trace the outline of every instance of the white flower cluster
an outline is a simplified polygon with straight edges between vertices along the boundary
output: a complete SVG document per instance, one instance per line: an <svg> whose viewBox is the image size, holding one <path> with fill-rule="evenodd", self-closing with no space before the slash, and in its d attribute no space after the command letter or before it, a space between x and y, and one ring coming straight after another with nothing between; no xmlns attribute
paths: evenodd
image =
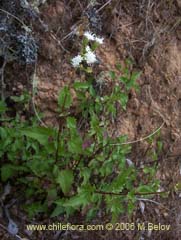
<svg viewBox="0 0 181 240"><path fill-rule="evenodd" d="M71 62L73 66L74 67L78 67L83 60L83 57L80 55L75 56L77 57L72 58Z"/></svg>
<svg viewBox="0 0 181 240"><path fill-rule="evenodd" d="M94 41L100 44L104 44L103 43L104 38L98 37L94 34L88 31L87 30L84 34L85 37L90 41Z"/></svg>
<svg viewBox="0 0 181 240"><path fill-rule="evenodd" d="M71 61L72 64L75 68L80 66L80 64L84 61L86 61L87 65L88 63L89 65L97 62L96 54L94 52L89 46L86 46L85 50L85 54L84 55L80 55L80 54L74 57ZM85 37L90 41L94 41L100 44L104 44L103 43L104 38L97 37L96 35L88 31L87 30L84 34Z"/></svg>
<svg viewBox="0 0 181 240"><path fill-rule="evenodd" d="M75 56L71 61L73 66L73 67L77 68L75 67L79 67L79 66L82 62L84 59L87 63L88 64L92 64L96 62L97 60L95 53L93 52L89 46L86 47L86 52L83 57L80 55Z"/></svg>
<svg viewBox="0 0 181 240"><path fill-rule="evenodd" d="M88 64L92 64L98 61L97 60L95 53L91 50L89 46L86 47L86 52L84 56L85 60L87 63Z"/></svg>

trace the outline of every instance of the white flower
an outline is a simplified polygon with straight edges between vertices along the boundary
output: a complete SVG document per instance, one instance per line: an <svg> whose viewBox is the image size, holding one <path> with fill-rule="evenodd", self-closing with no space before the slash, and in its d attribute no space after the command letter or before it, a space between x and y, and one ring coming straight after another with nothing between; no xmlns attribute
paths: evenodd
<svg viewBox="0 0 181 240"><path fill-rule="evenodd" d="M97 62L96 55L92 52L87 52L85 55L85 59L88 64L92 64L96 62Z"/></svg>
<svg viewBox="0 0 181 240"><path fill-rule="evenodd" d="M98 37L93 33L89 32L91 31L86 31L84 34L84 35L87 39L91 41L95 41L100 44L104 44L103 43L104 38Z"/></svg>
<svg viewBox="0 0 181 240"><path fill-rule="evenodd" d="M101 44L103 44L104 38L97 37L96 36L94 40L98 43Z"/></svg>
<svg viewBox="0 0 181 240"><path fill-rule="evenodd" d="M71 60L72 64L74 67L78 67L82 61L83 59L84 58L80 55L78 55Z"/></svg>
<svg viewBox="0 0 181 240"><path fill-rule="evenodd" d="M91 50L89 46L86 47L86 52L84 56L85 60L86 60L87 64L92 64L98 61L97 60L95 53Z"/></svg>
<svg viewBox="0 0 181 240"><path fill-rule="evenodd" d="M86 52L92 52L91 48L88 46L86 46Z"/></svg>
<svg viewBox="0 0 181 240"><path fill-rule="evenodd" d="M88 40L93 41L95 40L95 34L92 33L88 31L87 31L83 33L85 34L84 35Z"/></svg>

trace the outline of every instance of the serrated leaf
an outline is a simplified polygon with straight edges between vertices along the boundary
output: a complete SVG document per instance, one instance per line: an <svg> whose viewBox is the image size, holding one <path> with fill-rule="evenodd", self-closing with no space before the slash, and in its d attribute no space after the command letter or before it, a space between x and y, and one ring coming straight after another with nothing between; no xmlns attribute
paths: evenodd
<svg viewBox="0 0 181 240"><path fill-rule="evenodd" d="M50 216L50 217L54 218L52 217L56 217L65 212L65 211L64 207L63 207L59 205L57 205Z"/></svg>
<svg viewBox="0 0 181 240"><path fill-rule="evenodd" d="M67 86L65 86L60 92L58 98L58 104L61 110L66 109L67 109L71 106L72 102L72 99L71 94Z"/></svg>
<svg viewBox="0 0 181 240"><path fill-rule="evenodd" d="M93 195L93 190L94 192L95 188L89 185L87 185L85 186L80 189L78 189L78 191L77 195L74 196L67 200L63 204L64 207L71 207L75 209L76 208L80 207L80 206L84 207L88 204L89 204ZM58 203L62 203L61 199L60 201L55 202L58 204Z"/></svg>
<svg viewBox="0 0 181 240"><path fill-rule="evenodd" d="M84 194L80 194L80 195L75 196L71 198L66 202L63 204L65 208L66 207L71 207L75 208L86 205L88 202L88 201L85 195Z"/></svg>
<svg viewBox="0 0 181 240"><path fill-rule="evenodd" d="M49 142L48 141L49 137L53 136L55 132L54 131L53 129L42 127L28 127L30 128L25 128L20 130L21 134L27 137L33 138L33 139L37 140L40 144L45 145Z"/></svg>
<svg viewBox="0 0 181 240"><path fill-rule="evenodd" d="M60 171L56 180L58 184L59 184L62 190L65 195L70 191L74 178L72 170L64 170Z"/></svg>

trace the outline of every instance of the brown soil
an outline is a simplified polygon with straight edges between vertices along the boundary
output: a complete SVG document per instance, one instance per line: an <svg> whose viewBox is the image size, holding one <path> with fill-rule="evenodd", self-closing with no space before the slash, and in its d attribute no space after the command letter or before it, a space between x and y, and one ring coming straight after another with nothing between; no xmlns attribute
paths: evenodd
<svg viewBox="0 0 181 240"><path fill-rule="evenodd" d="M100 11L103 24L103 30L99 34L105 38L104 46L99 49L98 54L101 61L99 69L104 71L114 69L115 64L119 62L123 63L127 57L131 57L135 61L134 68L143 72L138 82L140 88L140 92L132 91L129 97L128 107L126 112L119 112L116 121L117 134L126 134L129 141L137 140L149 135L164 123L161 132L161 136L164 146L163 152L159 159L159 171L158 175L163 185L163 189L173 189L170 194L169 198L163 199L158 196L153 199L161 204L157 205L146 201L144 214L141 214L139 205L135 214L129 222L134 222L141 221L167 224L171 224L171 231L154 231L153 233L136 231L86 232L79 233L72 232L57 238L53 238L55 232L41 232L38 237L34 232L28 239L107 239L120 239L129 240L133 239L144 240L148 239L157 240L179 239L179 233L181 221L181 214L179 193L174 190L176 185L179 181L179 163L181 155L181 47L180 40L181 36L180 27L180 1L153 1L130 1L113 1ZM37 109L44 113L43 121L48 125L56 124L56 99L58 92L63 85L71 84L74 80L79 79L81 76L77 74L70 64L70 60L77 52L79 45L78 38L74 35L63 38L71 31L72 27L75 23L79 25L83 17L81 14L81 6L84 10L87 3L79 3L83 1L57 1L59 0L44 4L40 9L41 18L48 26L48 32L36 30L40 46L38 61L36 67L36 77L38 80L38 93L35 99ZM144 141L139 141L133 145L133 151L130 157L137 165L145 162L144 154L148 146ZM19 90L28 82L18 72L19 76ZM5 235L3 239L12 239L2 231L1 236ZM119 222L129 221L124 215ZM81 219L73 219L75 224L81 222ZM51 220L44 220L41 224L49 222ZM101 218L94 223L100 224ZM102 5L107 1L99 1Z"/></svg>

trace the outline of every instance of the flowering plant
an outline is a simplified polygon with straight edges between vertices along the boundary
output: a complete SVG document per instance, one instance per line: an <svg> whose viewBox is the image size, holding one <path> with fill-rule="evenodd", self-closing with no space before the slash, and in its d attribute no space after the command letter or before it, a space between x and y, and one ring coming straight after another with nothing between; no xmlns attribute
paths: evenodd
<svg viewBox="0 0 181 240"><path fill-rule="evenodd" d="M85 31L83 35L84 37L82 43L82 49L80 53L76 56L72 58L71 62L73 66L73 67L77 68L81 68L81 69L86 71L89 70L90 72L90 68L87 68L87 64L89 66L97 62L98 62L95 52L96 48L101 44L103 44L104 38L103 38L96 36L96 34L89 32L91 31Z"/></svg>
<svg viewBox="0 0 181 240"><path fill-rule="evenodd" d="M133 73L128 66L124 69L120 66L116 66L121 73L119 77L114 71L110 71L110 76L114 84L110 89L109 93L101 92L102 79L95 79L93 73L87 78L85 82L74 82L72 87L76 96L77 101L76 106L73 103L71 92L68 86L64 86L61 90L58 97L58 127L43 127L38 125L36 121L22 121L18 114L14 120L7 118L8 114L6 105L0 101L0 154L4 163L0 169L2 182L6 182L10 180L22 188L22 183L26 202L24 207L29 213L30 217L41 212L47 212L53 217L66 213L68 216L79 211L84 212L89 219L98 216L100 209L106 214L111 215L114 222L124 210L131 214L137 200L137 196L154 193L158 187L158 182L154 178L156 171L154 167L137 169L137 166L126 155L130 153L131 146L126 141L126 136L112 136L109 132L109 128L111 124L110 119L115 119L119 107L125 110L128 99L129 90L136 87L135 81L139 77L139 73ZM72 65L76 68L83 69L86 73L90 73L90 66L97 62L97 57L95 51L98 46L103 43L103 38L98 37L93 33L86 31L84 35L82 43L82 48L79 54L72 59ZM13 100L20 103L24 98L17 99L17 97ZM37 196L38 202L33 197L33 202L28 201L35 195ZM158 156L154 153L154 159ZM105 206L104 210L101 206Z"/></svg>

